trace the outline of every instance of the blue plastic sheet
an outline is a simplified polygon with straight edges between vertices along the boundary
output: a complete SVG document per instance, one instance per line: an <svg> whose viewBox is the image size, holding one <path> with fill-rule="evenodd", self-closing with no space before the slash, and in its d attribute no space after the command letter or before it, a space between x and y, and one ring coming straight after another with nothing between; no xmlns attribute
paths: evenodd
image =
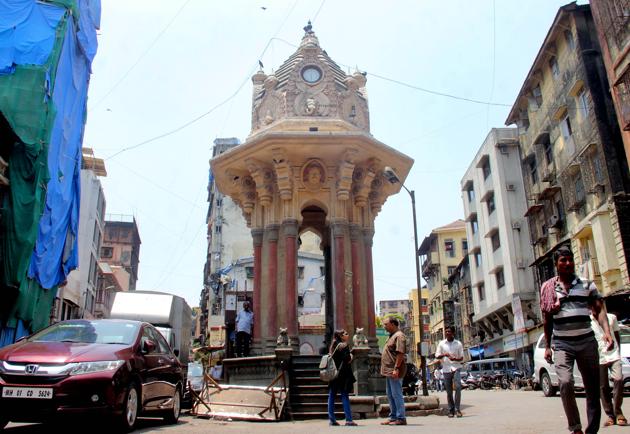
<svg viewBox="0 0 630 434"><path fill-rule="evenodd" d="M29 268L29 277L36 279L43 288L49 289L65 281L68 273L78 266L78 249L77 245L80 202L80 186L81 152L86 111L87 92L91 67L91 60L96 50L96 40L94 22L88 6L95 1L82 0L80 4L81 8L81 25L85 27L79 32L73 21L69 20L66 34L58 65L52 100L57 112L51 133L48 157L48 166L50 178L47 188L46 205L40 221L38 237ZM80 41L79 33L84 34L83 40Z"/></svg>
<svg viewBox="0 0 630 434"><path fill-rule="evenodd" d="M38 3L34 0L0 0L0 74L11 74L17 65L42 65L48 60L54 44L56 28L66 11L65 9L57 6Z"/></svg>

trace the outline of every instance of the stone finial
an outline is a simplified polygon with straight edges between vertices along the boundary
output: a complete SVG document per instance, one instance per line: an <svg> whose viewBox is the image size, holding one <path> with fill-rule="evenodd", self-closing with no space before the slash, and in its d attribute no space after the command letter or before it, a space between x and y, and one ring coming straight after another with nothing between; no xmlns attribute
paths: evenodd
<svg viewBox="0 0 630 434"><path fill-rule="evenodd" d="M277 347L288 347L289 345L289 339L288 335L287 328L280 328L279 331L280 334L277 338Z"/></svg>
<svg viewBox="0 0 630 434"><path fill-rule="evenodd" d="M364 333L364 328L357 327L355 333L353 337L353 347L356 348L369 348L368 344L368 340Z"/></svg>
<svg viewBox="0 0 630 434"><path fill-rule="evenodd" d="M309 19L307 26L306 26L302 29L306 32L304 33L310 34L315 33L312 30L312 24L310 20Z"/></svg>

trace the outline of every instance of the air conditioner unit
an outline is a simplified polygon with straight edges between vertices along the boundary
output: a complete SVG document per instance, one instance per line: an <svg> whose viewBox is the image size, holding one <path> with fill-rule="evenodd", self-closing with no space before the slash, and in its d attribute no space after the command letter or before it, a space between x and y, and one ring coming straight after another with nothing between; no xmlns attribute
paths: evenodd
<svg viewBox="0 0 630 434"><path fill-rule="evenodd" d="M509 154L509 152L508 147L504 145L500 145L499 148L500 153L505 155Z"/></svg>
<svg viewBox="0 0 630 434"><path fill-rule="evenodd" d="M506 190L509 191L515 191L516 189L516 185L513 183L507 183L506 186Z"/></svg>
<svg viewBox="0 0 630 434"><path fill-rule="evenodd" d="M512 222L512 229L516 230L520 230L521 228L521 222L519 221L516 221Z"/></svg>
<svg viewBox="0 0 630 434"><path fill-rule="evenodd" d="M519 258L516 262L517 268L522 269L526 268L526 265L524 260L520 259Z"/></svg>

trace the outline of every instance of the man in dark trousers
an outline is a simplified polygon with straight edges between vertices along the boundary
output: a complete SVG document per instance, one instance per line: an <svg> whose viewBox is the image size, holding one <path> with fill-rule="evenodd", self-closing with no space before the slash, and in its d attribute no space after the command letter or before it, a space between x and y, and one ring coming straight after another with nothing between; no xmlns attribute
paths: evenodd
<svg viewBox="0 0 630 434"><path fill-rule="evenodd" d="M463 347L462 343L455 338L455 330L454 326L450 325L445 328L446 339L443 340L437 345L436 358L441 360L442 364L442 371L449 410L448 417L451 418L455 416L462 417L460 409L461 395L461 376L462 362L464 358ZM453 398L453 389L455 389L455 395Z"/></svg>
<svg viewBox="0 0 630 434"><path fill-rule="evenodd" d="M575 275L575 266L572 250L567 246L562 246L553 253L557 276L546 281L541 287L540 302L544 318L545 350L545 359L549 364L554 363L560 386L560 393L570 432L583 434L579 413L575 398L573 368L575 362L581 374L586 392L588 425L586 429L586 434L598 432L601 417L598 345L590 321L591 307L595 318L603 330L603 339L608 349L612 347L613 342L608 323L606 308L594 283Z"/></svg>
<svg viewBox="0 0 630 434"><path fill-rule="evenodd" d="M245 301L243 304L243 309L238 312L236 319L236 357L249 357L251 335L253 322L253 312L251 311L249 302Z"/></svg>

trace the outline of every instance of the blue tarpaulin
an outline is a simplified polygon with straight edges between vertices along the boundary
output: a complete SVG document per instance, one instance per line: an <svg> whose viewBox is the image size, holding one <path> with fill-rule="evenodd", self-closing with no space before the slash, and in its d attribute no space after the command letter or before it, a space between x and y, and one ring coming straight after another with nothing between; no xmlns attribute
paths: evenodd
<svg viewBox="0 0 630 434"><path fill-rule="evenodd" d="M91 17L88 0L80 1L81 25L91 27L78 30L73 20L69 20L58 65L52 100L57 112L51 133L48 156L48 166L50 177L47 188L46 205L39 224L39 233L29 268L29 277L35 279L45 288L51 288L65 281L69 272L78 266L78 249L77 245L80 202L80 178L83 131L87 111L86 106L88 85L92 59L96 49L95 21ZM79 33L85 36L79 38Z"/></svg>
<svg viewBox="0 0 630 434"><path fill-rule="evenodd" d="M67 11L62 7L40 3L33 0L0 0L0 74L12 73L16 65L42 65L47 61L54 45L58 23Z"/></svg>

